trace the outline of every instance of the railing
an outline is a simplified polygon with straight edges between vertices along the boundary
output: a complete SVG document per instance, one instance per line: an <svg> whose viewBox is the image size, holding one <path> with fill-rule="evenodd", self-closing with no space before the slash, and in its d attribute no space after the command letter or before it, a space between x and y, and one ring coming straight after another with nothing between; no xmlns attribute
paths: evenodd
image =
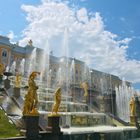
<svg viewBox="0 0 140 140"><path fill-rule="evenodd" d="M130 123L126 122L118 117L110 113L107 113L107 115L113 119L114 119L120 123L126 126L129 126L129 124Z"/></svg>

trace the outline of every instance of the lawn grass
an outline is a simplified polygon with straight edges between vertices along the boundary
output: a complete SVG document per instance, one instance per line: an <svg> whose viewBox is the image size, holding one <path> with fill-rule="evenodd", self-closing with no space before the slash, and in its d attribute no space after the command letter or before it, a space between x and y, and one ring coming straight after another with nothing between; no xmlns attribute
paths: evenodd
<svg viewBox="0 0 140 140"><path fill-rule="evenodd" d="M0 108L0 138L2 138L15 137L19 135L19 131L16 127L12 122L10 119L9 121L9 119L3 110Z"/></svg>

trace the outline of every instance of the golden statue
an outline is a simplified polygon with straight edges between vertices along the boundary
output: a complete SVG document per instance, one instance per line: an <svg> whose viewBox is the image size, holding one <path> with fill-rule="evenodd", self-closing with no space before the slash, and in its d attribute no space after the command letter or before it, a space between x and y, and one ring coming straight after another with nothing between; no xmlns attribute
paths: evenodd
<svg viewBox="0 0 140 140"><path fill-rule="evenodd" d="M53 114L58 115L57 113L59 109L61 101L61 91L62 93L60 86L55 92L55 99L54 104L52 110L52 116Z"/></svg>
<svg viewBox="0 0 140 140"><path fill-rule="evenodd" d="M0 75L3 75L4 69L5 69L4 64L0 63Z"/></svg>
<svg viewBox="0 0 140 140"><path fill-rule="evenodd" d="M88 95L88 83L86 82L84 82L80 84L80 87L84 89L84 97L87 97Z"/></svg>
<svg viewBox="0 0 140 140"><path fill-rule="evenodd" d="M16 76L15 83L15 87L20 88L21 84L22 77L21 74L17 74Z"/></svg>
<svg viewBox="0 0 140 140"><path fill-rule="evenodd" d="M135 101L133 96L130 101L130 116L135 116L136 114L136 106Z"/></svg>
<svg viewBox="0 0 140 140"><path fill-rule="evenodd" d="M39 72L34 71L34 73L33 71L29 77L28 82L28 87L29 85L28 90L28 91L26 95L25 94L25 98L23 110L23 115L28 114L28 115L31 114L35 115L38 114L37 107L38 100L37 96L37 92L38 86L36 86L36 84L34 80L35 80L36 76L40 74Z"/></svg>

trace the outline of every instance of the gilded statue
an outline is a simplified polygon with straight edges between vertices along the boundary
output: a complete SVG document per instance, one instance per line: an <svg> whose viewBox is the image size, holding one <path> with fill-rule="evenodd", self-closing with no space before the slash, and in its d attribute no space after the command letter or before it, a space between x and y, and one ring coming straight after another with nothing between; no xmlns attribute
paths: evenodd
<svg viewBox="0 0 140 140"><path fill-rule="evenodd" d="M84 82L80 84L80 87L84 89L84 97L87 97L88 95L88 83L86 82Z"/></svg>
<svg viewBox="0 0 140 140"><path fill-rule="evenodd" d="M3 75L4 69L5 69L4 64L0 63L0 75Z"/></svg>
<svg viewBox="0 0 140 140"><path fill-rule="evenodd" d="M130 101L130 116L135 116L136 114L136 106L135 101L133 96Z"/></svg>
<svg viewBox="0 0 140 140"><path fill-rule="evenodd" d="M15 80L15 87L20 88L21 84L22 77L21 74L17 74Z"/></svg>
<svg viewBox="0 0 140 140"><path fill-rule="evenodd" d="M55 115L53 114L57 115L58 114L59 106L60 108L61 98L61 92L62 92L60 87L56 89L58 90L55 91L55 98L54 103L52 109L52 115Z"/></svg>
<svg viewBox="0 0 140 140"><path fill-rule="evenodd" d="M38 86L36 84L35 80L36 76L40 74L39 72L33 71L30 75L28 81L28 90L26 96L25 94L25 98L23 110L23 115L28 114L28 115L30 114L34 114L32 115L38 114L37 107L38 100L37 96L37 92Z"/></svg>

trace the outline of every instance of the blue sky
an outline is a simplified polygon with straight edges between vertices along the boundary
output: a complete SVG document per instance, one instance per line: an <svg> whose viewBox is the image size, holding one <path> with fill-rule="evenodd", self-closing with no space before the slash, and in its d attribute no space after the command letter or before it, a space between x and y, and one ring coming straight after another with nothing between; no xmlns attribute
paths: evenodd
<svg viewBox="0 0 140 140"><path fill-rule="evenodd" d="M95 30L97 37L98 34L101 41L91 47L98 45L102 45L103 44L102 40L104 39L99 36L106 31L108 31L104 37L111 36L112 40L109 40L109 42L115 42L115 44L127 38L125 41L125 44L121 43L125 46L125 48L116 49L114 45L114 53L116 50L116 57L113 59L118 59L117 56L121 55L122 59L117 62L113 64L110 61L109 63L112 67L116 64L119 64L119 61L125 61L120 63L120 67L121 65L125 68L115 67L116 71L112 71L111 67L106 67L105 69L105 65L103 62L100 66L95 62L88 62L93 68L101 70L106 72L115 74L121 77L126 77L126 79L131 80L135 82L135 88L140 89L140 82L139 78L140 72L139 68L140 58L140 46L139 48L140 40L140 34L139 30L140 20L140 0L112 0L108 1L102 0L73 0L65 1L65 3L69 1L69 4L59 5L57 3L64 3L60 0L54 3L52 7L50 4L50 13L54 14L53 10L55 11L56 9L59 11L59 7L63 7L68 11L68 14L75 11L72 15L73 20L69 20L70 23L67 24L67 26L72 26L72 31L75 29L74 24L79 23L79 26L82 26L82 29L86 30L88 25L90 22L89 18L93 18L93 25L95 20L97 23L97 31ZM1 18L0 27L0 35L8 35L15 41L21 40L21 42L25 42L25 39L30 38L36 38L37 34L35 30L39 29L41 30L48 29L43 25L47 22L52 22L52 24L47 24L48 28L53 30L55 33L55 35L49 32L47 32L49 40L51 45L56 47L53 48L57 51L56 44L51 44L54 41L52 37L58 35L58 31L55 31L54 27L52 27L53 21L49 19L49 20L42 16L43 21L40 17L41 24L35 19L39 17L45 10L45 1L47 4L49 10L49 5L52 1L42 0L2 0L0 6L0 20ZM72 56L80 56L79 59L84 57L82 54L83 52L87 52L87 56L89 61L90 61L94 58L89 52L89 50L93 50L93 52L102 52L100 48L88 48L82 47L85 49L81 50L80 54L72 54ZM75 20L74 17L75 12L77 15L78 20L74 23ZM62 12L60 16L54 17L57 21L61 18ZM83 38L77 34L79 33L73 33L72 36L77 36ZM95 60L100 62L101 57L98 53L98 58L99 59ZM43 45L43 44L36 41L35 42L36 45ZM70 44L73 46L79 43L75 42ZM54 37L57 40L62 38L60 34L58 38ZM128 68L127 72L124 72L126 67ZM77 32L83 32L79 30L81 29L77 29ZM81 22L84 22L85 25L81 25ZM45 41L39 38L37 39L41 41ZM79 47L75 49L79 52ZM114 40L113 34L116 36ZM74 47L72 47L71 51L73 51ZM111 48L105 47L109 50ZM117 52L118 49L119 49L120 53ZM134 77L129 75L133 75L134 72ZM63 27L57 27L61 29ZM105 60L108 60L107 56ZM84 28L87 24L86 29ZM91 26L90 30L93 28ZM87 32L85 31L83 35ZM130 39L132 41L127 41ZM124 67L123 65L128 65ZM105 59L104 57L102 61Z"/></svg>

